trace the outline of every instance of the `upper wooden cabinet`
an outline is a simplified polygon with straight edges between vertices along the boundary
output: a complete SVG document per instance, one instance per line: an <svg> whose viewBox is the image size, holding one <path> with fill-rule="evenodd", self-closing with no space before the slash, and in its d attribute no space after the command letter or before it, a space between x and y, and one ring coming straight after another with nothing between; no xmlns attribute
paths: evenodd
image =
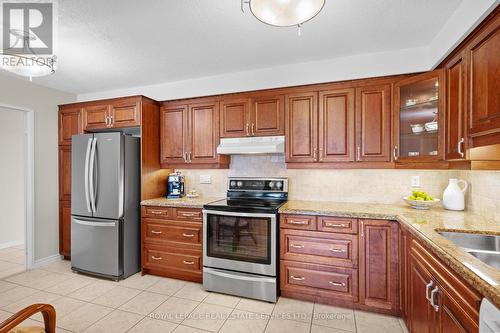
<svg viewBox="0 0 500 333"><path fill-rule="evenodd" d="M204 102L194 101L189 104L165 103L161 108L160 118L161 126L160 130L161 152L161 162L164 166L181 165L203 165L206 167L227 167L228 161L227 156L222 156L217 154L216 149L219 142L219 102L210 99Z"/></svg>
<svg viewBox="0 0 500 333"><path fill-rule="evenodd" d="M88 131L112 128L118 128L137 127L141 125L141 97L131 97L129 98L124 98L84 103L83 108L84 130Z"/></svg>
<svg viewBox="0 0 500 333"><path fill-rule="evenodd" d="M394 140L393 155L397 163L409 163L434 162L444 159L443 141L444 113L444 74L442 69L410 77L396 83L394 90Z"/></svg>
<svg viewBox="0 0 500 333"><path fill-rule="evenodd" d="M69 107L67 108L61 108L59 111L59 145L71 145L72 141L72 135L79 134L83 133L82 110L78 107Z"/></svg>
<svg viewBox="0 0 500 333"><path fill-rule="evenodd" d="M85 131L90 131L96 129L101 129L108 128L109 120L110 109L110 105L106 104L102 105L92 105L84 106L83 109L84 123L84 127Z"/></svg>
<svg viewBox="0 0 500 333"><path fill-rule="evenodd" d="M141 122L140 104L138 99L132 98L134 99L125 99L114 102L110 105L110 127L117 128L123 128L140 126Z"/></svg>
<svg viewBox="0 0 500 333"><path fill-rule="evenodd" d="M373 161L388 162L391 160L390 150L391 140L391 84L361 87L356 89L356 160L360 161L375 162Z"/></svg>
<svg viewBox="0 0 500 333"><path fill-rule="evenodd" d="M269 136L284 135L284 96L280 95L277 96L271 95L270 96L246 97L223 99L220 103L220 137L224 138L252 136Z"/></svg>

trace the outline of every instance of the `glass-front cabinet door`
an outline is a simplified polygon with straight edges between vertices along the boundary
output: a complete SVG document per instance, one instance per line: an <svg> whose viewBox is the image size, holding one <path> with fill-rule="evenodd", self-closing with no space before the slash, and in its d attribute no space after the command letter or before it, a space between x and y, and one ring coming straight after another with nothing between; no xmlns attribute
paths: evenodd
<svg viewBox="0 0 500 333"><path fill-rule="evenodd" d="M431 162L443 159L443 134L444 89L443 85L444 83L442 70L436 70L431 72L413 76L399 82L395 86L395 103L394 110L395 114L394 121L395 136L394 140L395 144L393 150L394 160L397 162Z"/></svg>

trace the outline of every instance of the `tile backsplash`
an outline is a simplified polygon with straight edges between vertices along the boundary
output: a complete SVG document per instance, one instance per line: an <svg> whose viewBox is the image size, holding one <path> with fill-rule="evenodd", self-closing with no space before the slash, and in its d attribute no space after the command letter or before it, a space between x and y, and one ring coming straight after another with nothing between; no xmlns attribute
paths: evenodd
<svg viewBox="0 0 500 333"><path fill-rule="evenodd" d="M231 176L270 176L289 177L289 199L294 200L306 200L347 202L402 203L401 198L412 192L411 181L411 176L419 176L421 188L433 196L442 198L442 194L448 183L448 178L462 178L469 182L470 186L466 199L467 209L488 217L499 219L500 203L500 172L465 171L451 170L430 170L344 169L287 169L285 164L283 155L232 155L230 169L224 170L208 170L186 169L182 170L186 177L186 187L188 191L194 189L204 196L225 197L227 178ZM200 184L200 175L210 175L212 179L212 184Z"/></svg>

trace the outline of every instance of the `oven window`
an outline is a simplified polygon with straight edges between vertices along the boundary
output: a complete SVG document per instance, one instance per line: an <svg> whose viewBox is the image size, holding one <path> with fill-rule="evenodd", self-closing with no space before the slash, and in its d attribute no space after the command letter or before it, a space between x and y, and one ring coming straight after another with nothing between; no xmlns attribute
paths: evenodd
<svg viewBox="0 0 500 333"><path fill-rule="evenodd" d="M207 256L212 257L233 260L255 263L267 264L271 264L271 219L258 217L242 217L207 214L207 221Z"/></svg>

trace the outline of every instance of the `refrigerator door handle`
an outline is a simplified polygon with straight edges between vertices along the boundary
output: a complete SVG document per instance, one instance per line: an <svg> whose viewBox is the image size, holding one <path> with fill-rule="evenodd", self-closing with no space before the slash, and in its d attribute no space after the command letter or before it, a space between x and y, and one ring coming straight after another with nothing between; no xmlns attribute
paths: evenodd
<svg viewBox="0 0 500 333"><path fill-rule="evenodd" d="M89 138L87 144L85 160L84 173L84 181L85 195L87 211L90 213L92 213L89 196L89 162L92 139L93 138Z"/></svg>
<svg viewBox="0 0 500 333"><path fill-rule="evenodd" d="M78 224L87 226L106 227L114 227L116 226L116 222L92 222L80 220L79 219L73 218L74 222Z"/></svg>
<svg viewBox="0 0 500 333"><path fill-rule="evenodd" d="M97 138L93 138L92 141L91 151L90 156L90 170L89 174L90 182L90 200L91 208L93 213L96 213L96 204L95 200L96 198L96 194L94 186L94 180L95 174L94 176L95 157Z"/></svg>

